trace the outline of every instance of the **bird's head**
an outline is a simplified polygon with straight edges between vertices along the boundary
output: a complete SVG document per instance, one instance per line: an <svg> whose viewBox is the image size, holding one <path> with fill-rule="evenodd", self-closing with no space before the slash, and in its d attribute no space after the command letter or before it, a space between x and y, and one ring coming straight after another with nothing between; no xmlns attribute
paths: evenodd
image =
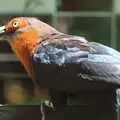
<svg viewBox="0 0 120 120"><path fill-rule="evenodd" d="M30 57L33 53L34 49L36 46L38 42L42 41L42 37L43 37L48 34L57 33L57 30L45 23L36 18L32 17L16 17L11 20L5 25L0 27L0 41L3 40L7 41L10 45L12 49L16 54L20 61L21 61L27 70L30 65L30 63L29 61Z"/></svg>
<svg viewBox="0 0 120 120"><path fill-rule="evenodd" d="M10 43L10 45L15 45L18 41L20 41L18 42L22 44L18 44L21 45L25 44L25 46L28 42L32 44L34 41L34 44L39 41L41 40L42 42L42 37L43 37L48 34L58 33L58 31L52 27L36 18L32 17L16 17L11 20L5 25L0 27L0 40L4 40Z"/></svg>

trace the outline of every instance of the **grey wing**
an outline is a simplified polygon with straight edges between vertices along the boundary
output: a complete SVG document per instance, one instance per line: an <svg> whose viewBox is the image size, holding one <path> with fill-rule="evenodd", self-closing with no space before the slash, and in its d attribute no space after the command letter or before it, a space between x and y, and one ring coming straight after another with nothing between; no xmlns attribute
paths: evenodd
<svg viewBox="0 0 120 120"><path fill-rule="evenodd" d="M104 81L107 82L120 84L120 53L117 51L111 48L101 44L92 42L90 43L89 44L89 53L87 61L82 62L81 66L83 70L83 71L82 75L80 72L79 76L81 76L90 80Z"/></svg>
<svg viewBox="0 0 120 120"><path fill-rule="evenodd" d="M53 64L62 65L68 63L80 63L78 62L82 61L88 57L88 45L87 43L83 43L79 40L80 38L78 37L79 39L74 38L69 38L67 41L66 39L54 40L51 42L50 42L43 44L39 45L37 50L34 54L33 57L34 61L39 62L37 63Z"/></svg>
<svg viewBox="0 0 120 120"><path fill-rule="evenodd" d="M120 84L120 53L115 50L111 48L98 43L91 42L87 42L85 43L78 40L68 38L70 39L68 40L62 40L50 42L46 44L40 45L39 46L36 52L34 53L33 58L32 58L35 63L50 64L55 64L60 66L64 65L73 64L78 66L79 68L80 69L74 67L74 70L71 71L76 71L76 68L77 70L76 75L78 78L83 80L102 81L109 83L111 83Z"/></svg>

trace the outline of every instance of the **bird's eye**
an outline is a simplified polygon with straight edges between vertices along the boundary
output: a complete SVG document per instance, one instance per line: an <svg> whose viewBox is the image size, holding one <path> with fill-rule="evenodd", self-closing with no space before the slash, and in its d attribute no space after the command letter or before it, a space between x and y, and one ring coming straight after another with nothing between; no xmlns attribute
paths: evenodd
<svg viewBox="0 0 120 120"><path fill-rule="evenodd" d="M13 26L14 28L18 28L19 26L19 21L13 21L12 27Z"/></svg>

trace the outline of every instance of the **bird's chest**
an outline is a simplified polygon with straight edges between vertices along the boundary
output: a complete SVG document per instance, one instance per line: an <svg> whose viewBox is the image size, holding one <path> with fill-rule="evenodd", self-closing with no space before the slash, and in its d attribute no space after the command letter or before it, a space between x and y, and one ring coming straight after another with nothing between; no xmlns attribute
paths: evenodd
<svg viewBox="0 0 120 120"><path fill-rule="evenodd" d="M24 67L26 70L29 76L32 76L32 65L31 61L30 52L28 48L25 43L23 43L21 44L19 40L14 42L11 44L11 47L14 52L20 61L24 66Z"/></svg>

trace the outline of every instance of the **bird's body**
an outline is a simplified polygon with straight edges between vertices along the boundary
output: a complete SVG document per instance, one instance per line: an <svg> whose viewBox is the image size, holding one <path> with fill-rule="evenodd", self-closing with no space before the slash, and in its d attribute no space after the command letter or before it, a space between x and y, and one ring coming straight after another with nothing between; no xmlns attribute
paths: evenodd
<svg viewBox="0 0 120 120"><path fill-rule="evenodd" d="M40 65L42 64L47 65L52 65L52 64L56 65L55 70L57 71L56 67L61 67L63 66L65 70L68 68L67 64L72 64L77 65L78 70L73 69L77 71L76 77L80 80L95 81L99 82L103 81L107 83L118 84L120 84L120 53L117 51L111 48L101 44L93 42L88 42L85 38L78 36L68 35L60 32L55 29L47 24L42 22L39 20L35 18L27 17L20 17L12 19L4 28L4 26L0 28L0 34L7 33L5 34L4 34L12 49L18 57L21 62L24 66L28 74L33 80L36 85L36 80L37 78L40 82L42 78L41 77L40 79L38 74L41 74L40 69L41 69ZM54 87L56 86L54 85L47 86L42 88L42 92L49 96L49 88L51 88L58 89ZM70 85L66 82L65 87L63 88L67 88L67 84L70 89L73 84L72 85L72 81ZM44 68L44 74L49 75L48 77L51 77L50 74L47 74L48 70ZM63 81L59 79L58 80L56 79L57 82L61 84L61 87ZM51 79L50 78L48 84L54 84ZM58 78L60 73L61 72L58 72ZM71 75L69 75L71 78L72 79ZM58 87L59 89L59 85L58 83Z"/></svg>

